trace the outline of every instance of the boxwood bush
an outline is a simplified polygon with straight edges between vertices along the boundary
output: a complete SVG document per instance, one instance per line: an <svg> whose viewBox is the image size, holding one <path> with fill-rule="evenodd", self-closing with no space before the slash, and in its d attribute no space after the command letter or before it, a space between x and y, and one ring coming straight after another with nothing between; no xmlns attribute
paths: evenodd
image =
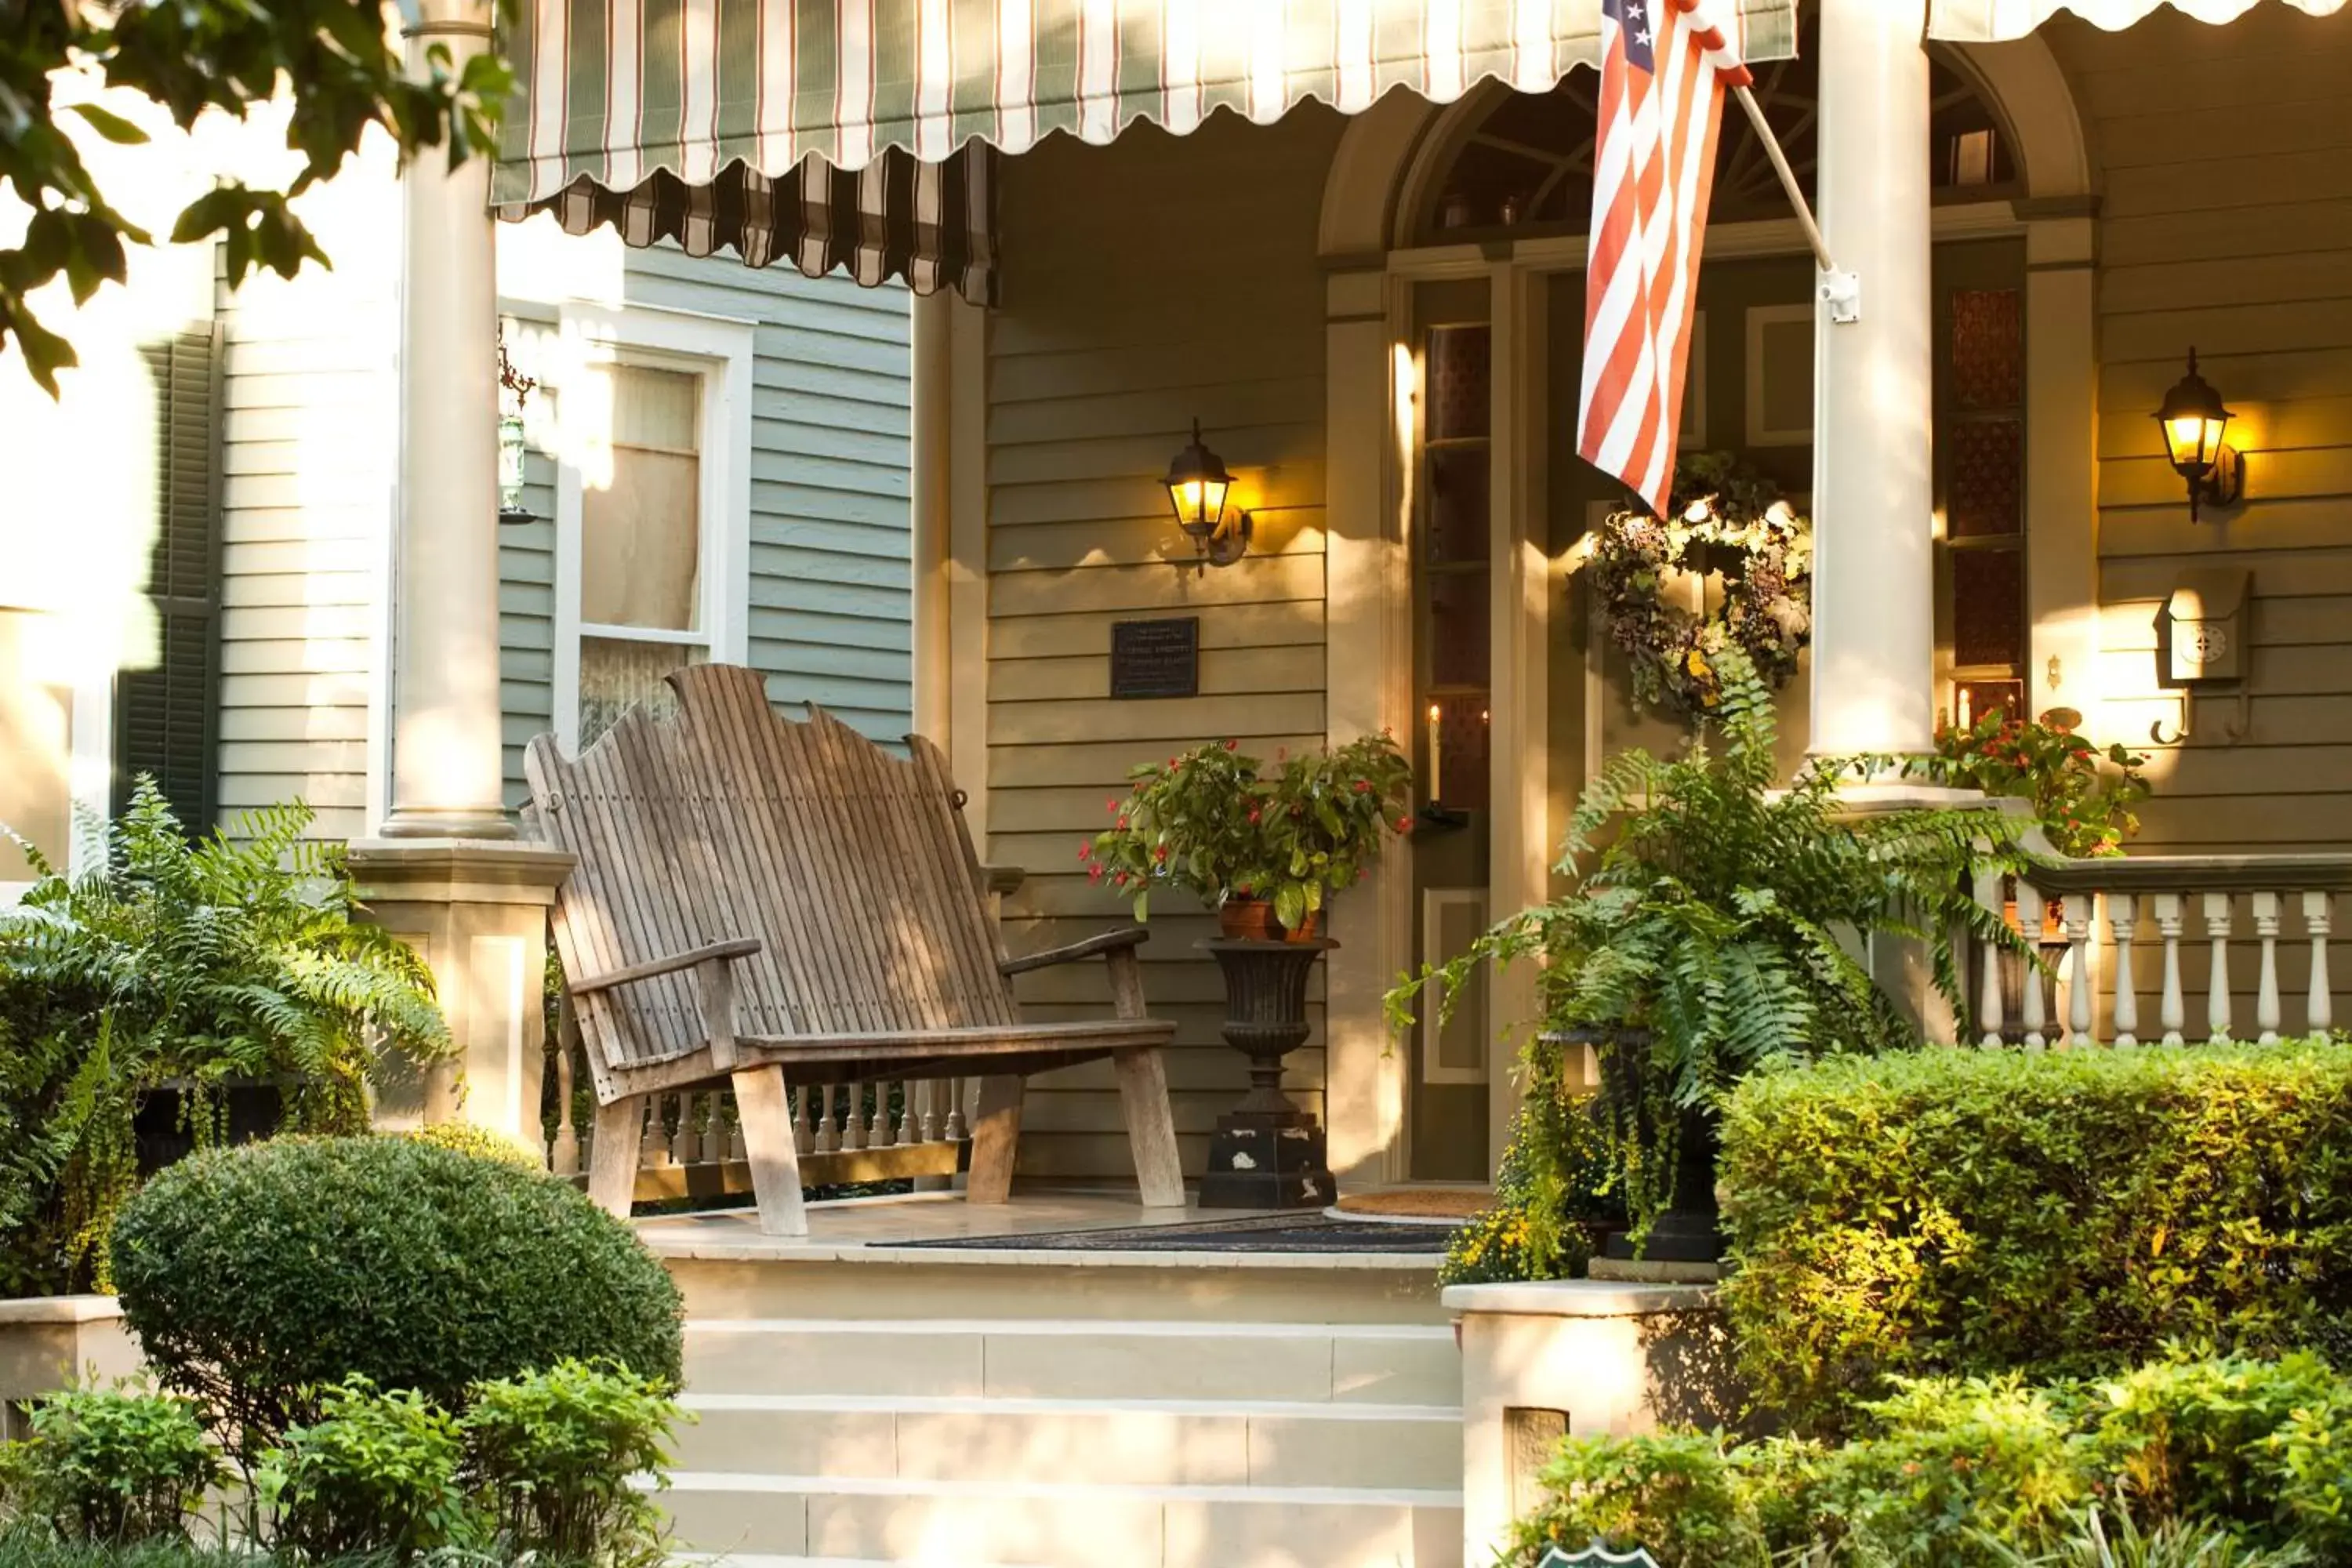
<svg viewBox="0 0 2352 1568"><path fill-rule="evenodd" d="M2313 1347L2343 1363L2352 1309L2352 1045L2313 1040L2275 1046L2154 1047L2027 1055L1957 1049L1834 1061L1748 1079L1728 1099L1720 1169L1735 1272L1721 1295L1758 1402L1804 1427L1833 1432L1856 1400L1885 1394L1895 1374L2089 1374L2151 1359L2167 1341L2193 1341L2258 1354Z"/></svg>
<svg viewBox="0 0 2352 1568"><path fill-rule="evenodd" d="M404 1138L288 1139L200 1154L161 1173L125 1206L112 1237L113 1266L125 1319L162 1381L221 1412L241 1447L320 1418L317 1391L359 1374L382 1388L415 1390L454 1415L464 1411L472 1384L551 1367L565 1358L611 1361L644 1377L673 1384L680 1376L682 1302L667 1271L627 1229L564 1182L525 1169Z"/></svg>

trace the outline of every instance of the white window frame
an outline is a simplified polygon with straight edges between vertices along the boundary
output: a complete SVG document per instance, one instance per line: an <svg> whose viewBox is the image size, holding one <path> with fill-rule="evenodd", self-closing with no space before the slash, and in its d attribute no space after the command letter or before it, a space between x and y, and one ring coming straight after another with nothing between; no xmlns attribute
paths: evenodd
<svg viewBox="0 0 2352 1568"><path fill-rule="evenodd" d="M569 302L561 307L559 328L565 366L623 364L696 374L702 383L698 422L700 632L685 634L619 626L584 626L580 615L583 477L576 458L583 437L567 427L560 445L556 489L552 694L554 734L567 755L579 752L580 643L583 635L706 648L710 662L744 663L748 647L754 324L748 321L637 306L618 308ZM559 406L560 426L569 416Z"/></svg>
<svg viewBox="0 0 2352 1568"><path fill-rule="evenodd" d="M87 668L69 689L68 773L69 816L63 868L69 878L79 878L95 868L97 856L101 853L100 830L111 818L113 759L112 740L114 668ZM0 612L39 616L64 622L71 612L58 606L0 596ZM31 879L0 880L0 909L14 908L35 885ZM60 846L37 846L53 856Z"/></svg>

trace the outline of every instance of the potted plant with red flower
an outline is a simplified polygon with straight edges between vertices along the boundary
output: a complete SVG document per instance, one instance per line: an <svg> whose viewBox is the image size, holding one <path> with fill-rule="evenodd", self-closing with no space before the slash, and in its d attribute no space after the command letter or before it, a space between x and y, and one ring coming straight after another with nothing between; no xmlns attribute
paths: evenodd
<svg viewBox="0 0 2352 1568"><path fill-rule="evenodd" d="M1276 757L1272 773L1231 740L1134 769L1129 795L1108 802L1114 823L1079 848L1091 876L1130 896L1137 920L1147 920L1152 887L1166 883L1187 890L1220 912L1223 937L1198 944L1218 961L1227 994L1223 1038L1249 1060L1252 1088L1235 1110L1219 1119L1198 1201L1204 1207L1322 1207L1335 1195L1322 1130L1281 1091L1282 1058L1307 1038L1306 983L1316 958L1337 944L1318 935L1328 897L1358 881L1381 855L1390 836L1409 831L1410 765L1386 732L1311 754Z"/></svg>
<svg viewBox="0 0 2352 1568"><path fill-rule="evenodd" d="M1389 837L1409 830L1410 764L1385 731L1318 752L1277 757L1273 773L1233 741L1211 743L1132 771L1129 795L1108 801L1114 825L1080 847L1091 877L1131 896L1136 919L1148 920L1151 889L1160 883L1187 890L1218 911L1226 936L1302 940L1315 935L1328 896L1354 884L1377 861Z"/></svg>

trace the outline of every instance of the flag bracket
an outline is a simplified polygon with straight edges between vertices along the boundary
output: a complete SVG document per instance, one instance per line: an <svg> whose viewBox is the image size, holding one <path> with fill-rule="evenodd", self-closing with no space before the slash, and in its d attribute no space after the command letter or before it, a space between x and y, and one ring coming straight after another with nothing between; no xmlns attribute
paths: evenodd
<svg viewBox="0 0 2352 1568"><path fill-rule="evenodd" d="M1830 321L1834 323L1853 323L1861 317L1861 293L1858 275L1853 272L1825 268L1821 272L1817 287L1817 299L1826 310Z"/></svg>
<svg viewBox="0 0 2352 1568"><path fill-rule="evenodd" d="M1851 323L1861 319L1859 276L1837 268L1792 167L1748 86L1738 85L1730 90L1742 108L1785 191L1821 272L1816 293L1833 323Z"/></svg>

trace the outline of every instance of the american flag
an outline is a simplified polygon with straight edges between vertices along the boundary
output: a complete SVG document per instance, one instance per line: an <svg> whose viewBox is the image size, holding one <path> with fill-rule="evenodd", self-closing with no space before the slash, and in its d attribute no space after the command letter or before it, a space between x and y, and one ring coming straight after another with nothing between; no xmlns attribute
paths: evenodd
<svg viewBox="0 0 2352 1568"><path fill-rule="evenodd" d="M1671 490L1694 302L1725 89L1752 80L1737 52L1736 38L1714 22L1707 0L1605 0L1579 441L1580 456L1630 485L1663 518Z"/></svg>

